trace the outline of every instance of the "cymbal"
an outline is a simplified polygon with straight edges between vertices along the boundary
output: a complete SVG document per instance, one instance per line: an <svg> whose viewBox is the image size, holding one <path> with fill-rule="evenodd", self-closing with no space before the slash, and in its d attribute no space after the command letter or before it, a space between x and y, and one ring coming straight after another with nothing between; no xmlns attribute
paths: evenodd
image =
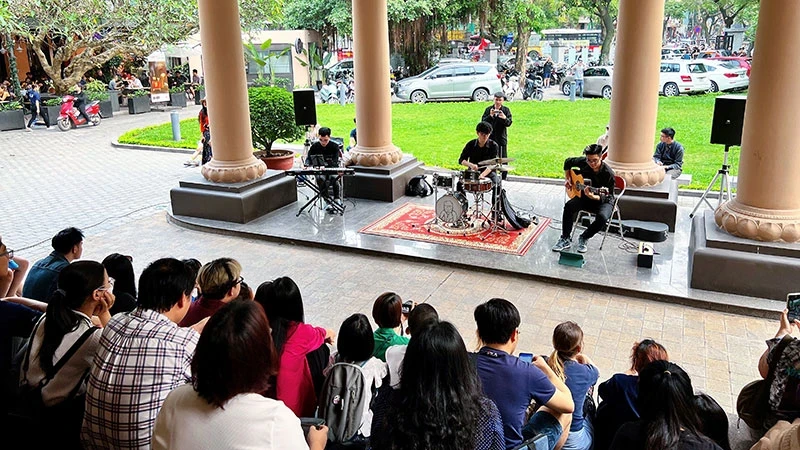
<svg viewBox="0 0 800 450"><path fill-rule="evenodd" d="M502 164L506 164L515 161L515 158L498 158L500 157L482 161L477 164L480 166L484 166Z"/></svg>

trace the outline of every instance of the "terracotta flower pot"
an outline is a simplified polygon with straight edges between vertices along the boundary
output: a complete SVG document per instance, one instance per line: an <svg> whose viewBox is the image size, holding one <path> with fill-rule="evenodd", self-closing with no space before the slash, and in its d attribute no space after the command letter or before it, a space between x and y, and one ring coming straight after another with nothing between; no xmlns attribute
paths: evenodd
<svg viewBox="0 0 800 450"><path fill-rule="evenodd" d="M288 150L272 150L271 154L265 151L260 151L254 152L254 156L262 160L266 164L268 169L277 170L290 170L294 165L295 152Z"/></svg>

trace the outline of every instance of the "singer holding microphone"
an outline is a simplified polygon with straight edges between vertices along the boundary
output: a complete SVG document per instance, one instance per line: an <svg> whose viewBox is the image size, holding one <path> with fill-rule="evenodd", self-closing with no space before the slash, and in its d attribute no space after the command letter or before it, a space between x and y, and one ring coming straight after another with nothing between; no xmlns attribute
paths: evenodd
<svg viewBox="0 0 800 450"><path fill-rule="evenodd" d="M498 144L500 152L498 157L507 158L507 127L511 126L512 122L512 114L508 107L504 106L505 94L501 91L494 93L494 100L493 104L485 109L481 121L486 122L492 125L492 132L489 138ZM503 179L506 178L507 172L502 172Z"/></svg>

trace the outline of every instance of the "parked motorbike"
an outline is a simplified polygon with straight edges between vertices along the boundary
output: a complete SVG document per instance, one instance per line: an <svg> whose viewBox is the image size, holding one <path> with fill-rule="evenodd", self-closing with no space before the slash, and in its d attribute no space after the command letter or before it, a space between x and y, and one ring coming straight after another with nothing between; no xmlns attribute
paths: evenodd
<svg viewBox="0 0 800 450"><path fill-rule="evenodd" d="M322 86L319 91L319 96L322 103L336 104L339 101L337 91L337 87L335 81L331 80L328 84Z"/></svg>
<svg viewBox="0 0 800 450"><path fill-rule="evenodd" d="M525 85L523 92L523 99L528 100L526 99L532 98L538 101L542 101L544 93L542 76L537 75L536 69L530 69L526 72Z"/></svg>
<svg viewBox="0 0 800 450"><path fill-rule="evenodd" d="M519 74L514 70L508 70L501 78L502 89L505 96L507 100L511 101L515 98L516 94L519 89L520 85L519 80Z"/></svg>
<svg viewBox="0 0 800 450"><path fill-rule="evenodd" d="M62 98L62 103L59 116L57 120L57 126L62 131L67 131L73 128L90 123L96 126L101 122L99 101L94 101L87 105L85 109L89 119L88 121L80 115L78 108L74 106L75 96L67 95Z"/></svg>

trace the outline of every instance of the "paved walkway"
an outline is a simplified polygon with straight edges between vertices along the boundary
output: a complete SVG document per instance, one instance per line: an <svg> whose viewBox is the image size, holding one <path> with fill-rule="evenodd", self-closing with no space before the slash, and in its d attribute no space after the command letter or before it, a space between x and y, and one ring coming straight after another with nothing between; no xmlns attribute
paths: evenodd
<svg viewBox="0 0 800 450"><path fill-rule="evenodd" d="M369 315L373 299L383 291L394 290L406 299L434 304L443 318L456 323L470 349L476 345L472 311L477 304L493 297L504 297L515 303L522 312L520 351L549 353L552 328L562 320L575 320L586 332L586 352L599 366L603 379L626 368L632 343L648 336L665 343L673 360L689 371L696 387L709 393L731 412L739 389L757 376L756 360L764 348L763 340L774 334L775 322L563 287L510 277L480 274L447 266L265 242L184 230L166 223L164 211L169 199L169 190L187 170L182 164L186 155L116 149L109 143L128 129L168 121L168 114L155 112L139 116L122 115L105 121L97 128L84 128L63 133L56 130L0 132L0 197L4 209L0 219L0 236L15 250L45 240L43 244L19 253L34 260L49 253L49 239L56 230L72 225L86 229L85 259L99 260L111 252L131 253L138 273L151 261L162 256L195 257L205 262L217 257L230 256L242 261L245 278L252 286L285 274L298 281L305 299L308 322L337 329L344 318L355 311ZM181 111L182 118L196 115L197 106Z"/></svg>

